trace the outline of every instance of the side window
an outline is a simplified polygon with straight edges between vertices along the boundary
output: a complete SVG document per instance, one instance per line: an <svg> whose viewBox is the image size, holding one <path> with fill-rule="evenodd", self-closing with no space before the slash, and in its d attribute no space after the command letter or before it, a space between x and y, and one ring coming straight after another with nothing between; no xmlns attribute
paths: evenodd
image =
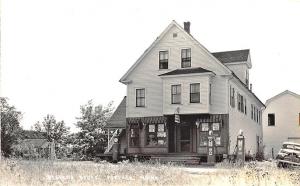
<svg viewBox="0 0 300 186"><path fill-rule="evenodd" d="M159 69L168 69L168 60L169 56L168 51L159 51Z"/></svg>
<svg viewBox="0 0 300 186"><path fill-rule="evenodd" d="M275 126L275 114L268 114L268 126Z"/></svg>
<svg viewBox="0 0 300 186"><path fill-rule="evenodd" d="M247 102L245 97L244 104L244 112L246 116L247 114Z"/></svg>
<svg viewBox="0 0 300 186"><path fill-rule="evenodd" d="M193 83L195 84L190 84L190 103L200 103L200 83Z"/></svg>
<svg viewBox="0 0 300 186"><path fill-rule="evenodd" d="M143 88L141 89L136 89L136 107L145 107L145 89Z"/></svg>
<svg viewBox="0 0 300 186"><path fill-rule="evenodd" d="M182 49L181 52L181 67L184 68L191 67L191 49L189 48L187 49Z"/></svg>
<svg viewBox="0 0 300 186"><path fill-rule="evenodd" d="M233 109L235 106L235 89L230 86L230 104Z"/></svg>
<svg viewBox="0 0 300 186"><path fill-rule="evenodd" d="M181 102L181 85L172 85L171 88L171 103L174 104L180 104Z"/></svg>

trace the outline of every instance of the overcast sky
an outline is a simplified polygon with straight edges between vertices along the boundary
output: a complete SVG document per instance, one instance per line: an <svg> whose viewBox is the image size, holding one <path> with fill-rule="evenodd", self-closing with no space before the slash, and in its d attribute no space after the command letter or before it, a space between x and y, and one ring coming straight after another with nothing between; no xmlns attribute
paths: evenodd
<svg viewBox="0 0 300 186"><path fill-rule="evenodd" d="M24 113L22 121L22 126L27 129L37 121L42 119L48 113L55 115L58 120L65 120L68 125L72 127L75 122L75 117L79 115L79 107L90 99L94 99L94 103L106 105L109 101L113 100L116 107L126 93L126 86L118 82L121 77L173 19L182 25L184 21L191 21L191 34L211 52L244 49L250 49L252 64L252 68L250 72L250 81L253 85L253 90L260 99L264 102L271 97L287 89L300 94L300 0L253 0L245 1L241 0L233 1L226 0L188 1L176 1L172 0L148 1L113 0L107 1L91 0L2 0L1 33L1 74L2 78L1 95L9 98L11 104Z"/></svg>

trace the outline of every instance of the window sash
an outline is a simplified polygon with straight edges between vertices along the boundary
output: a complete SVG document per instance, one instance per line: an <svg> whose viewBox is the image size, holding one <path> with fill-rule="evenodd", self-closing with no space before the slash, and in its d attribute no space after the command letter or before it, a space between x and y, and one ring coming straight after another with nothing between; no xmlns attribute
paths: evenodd
<svg viewBox="0 0 300 186"><path fill-rule="evenodd" d="M181 102L181 85L172 85L171 88L171 100L172 104L180 104Z"/></svg>
<svg viewBox="0 0 300 186"><path fill-rule="evenodd" d="M168 69L168 60L169 56L168 55L168 51L159 51L159 69Z"/></svg>
<svg viewBox="0 0 300 186"><path fill-rule="evenodd" d="M200 103L200 83L193 83L195 84L190 84L190 103Z"/></svg>
<svg viewBox="0 0 300 186"><path fill-rule="evenodd" d="M181 64L182 68L191 67L191 50L190 48L188 49L182 49L181 52Z"/></svg>
<svg viewBox="0 0 300 186"><path fill-rule="evenodd" d="M136 107L145 107L145 89L136 89Z"/></svg>

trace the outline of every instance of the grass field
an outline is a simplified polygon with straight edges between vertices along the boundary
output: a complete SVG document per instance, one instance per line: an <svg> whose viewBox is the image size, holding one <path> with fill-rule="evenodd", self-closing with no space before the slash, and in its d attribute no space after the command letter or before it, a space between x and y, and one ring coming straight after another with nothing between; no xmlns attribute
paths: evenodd
<svg viewBox="0 0 300 186"><path fill-rule="evenodd" d="M291 170L277 169L275 165L270 163L258 164L250 164L243 168L239 168L222 164L217 165L213 168L201 167L189 167L174 165L167 165L143 163L136 162L132 163L124 162L115 164L111 164L106 162L84 162L62 161L30 161L4 160L0 166L0 185L73 185L223 185L234 185L238 186L247 185L300 185L300 170Z"/></svg>

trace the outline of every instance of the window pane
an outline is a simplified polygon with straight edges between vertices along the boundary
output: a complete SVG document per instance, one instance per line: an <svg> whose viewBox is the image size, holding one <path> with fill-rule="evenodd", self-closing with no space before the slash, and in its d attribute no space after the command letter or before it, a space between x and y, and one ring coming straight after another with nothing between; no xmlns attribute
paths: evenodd
<svg viewBox="0 0 300 186"><path fill-rule="evenodd" d="M193 84L189 85L191 86L191 93L196 93L200 92L200 85L198 82L197 84Z"/></svg>
<svg viewBox="0 0 300 186"><path fill-rule="evenodd" d="M159 54L159 69L168 69L168 51L160 51Z"/></svg>
<svg viewBox="0 0 300 186"><path fill-rule="evenodd" d="M191 93L191 98L190 102L193 103L199 103L200 101L200 93Z"/></svg>
<svg viewBox="0 0 300 186"><path fill-rule="evenodd" d="M182 58L181 60L182 64L182 68L189 67L191 67L191 49L182 49L181 54L181 58Z"/></svg>

